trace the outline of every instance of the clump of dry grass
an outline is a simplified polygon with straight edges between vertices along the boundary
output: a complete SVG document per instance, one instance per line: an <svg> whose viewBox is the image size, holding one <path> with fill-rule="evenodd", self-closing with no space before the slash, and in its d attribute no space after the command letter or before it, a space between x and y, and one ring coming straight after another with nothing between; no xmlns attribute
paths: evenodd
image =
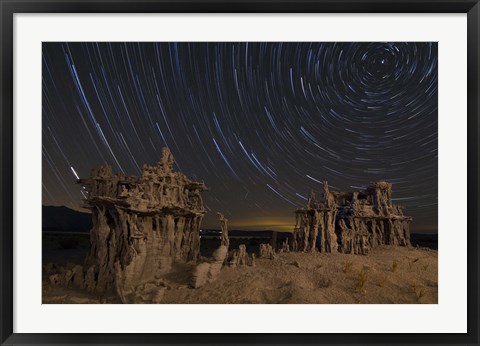
<svg viewBox="0 0 480 346"><path fill-rule="evenodd" d="M414 263L415 263L420 260L418 259L420 258L417 258L413 259L408 259L408 263L409 271L412 271Z"/></svg>
<svg viewBox="0 0 480 346"><path fill-rule="evenodd" d="M398 266L398 262L397 260L393 260L392 265L392 272L395 272Z"/></svg>
<svg viewBox="0 0 480 346"><path fill-rule="evenodd" d="M346 274L350 272L352 267L352 263L353 264L350 260L351 259L347 259L344 263L343 273L344 272Z"/></svg>
<svg viewBox="0 0 480 346"><path fill-rule="evenodd" d="M425 271L428 269L429 265L428 263L424 265L423 264L422 269Z"/></svg>
<svg viewBox="0 0 480 346"><path fill-rule="evenodd" d="M366 268L364 267L359 273L355 288L356 290L357 291L361 293L366 293L366 291L364 288L368 280L368 274Z"/></svg>

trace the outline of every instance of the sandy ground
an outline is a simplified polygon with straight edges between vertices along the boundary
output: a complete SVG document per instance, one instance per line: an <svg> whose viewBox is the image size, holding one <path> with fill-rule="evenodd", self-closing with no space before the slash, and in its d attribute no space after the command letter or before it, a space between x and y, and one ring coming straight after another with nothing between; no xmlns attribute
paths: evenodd
<svg viewBox="0 0 480 346"><path fill-rule="evenodd" d="M280 253L275 260L257 258L256 267L244 266L235 268L224 267L216 281L197 289L190 288L189 283L193 268L192 264L177 265L174 270L163 278L167 287L162 303L185 304L319 304L325 303L362 304L436 304L438 300L438 252L430 249L383 246L375 249L367 256L348 255L337 253L333 254L311 253ZM113 294L100 297L80 290L51 285L47 280L43 280L43 303L61 304L90 303L121 303Z"/></svg>

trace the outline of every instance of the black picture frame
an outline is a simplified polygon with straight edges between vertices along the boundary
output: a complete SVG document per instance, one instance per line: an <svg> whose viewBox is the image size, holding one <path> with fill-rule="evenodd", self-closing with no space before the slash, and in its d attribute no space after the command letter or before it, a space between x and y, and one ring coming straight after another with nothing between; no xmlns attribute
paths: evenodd
<svg viewBox="0 0 480 346"><path fill-rule="evenodd" d="M1 230L1 307L0 340L2 345L39 344L49 345L68 344L122 345L225 344L245 345L262 344L289 344L293 345L308 344L412 344L479 345L479 312L479 262L478 251L480 247L478 218L480 211L478 197L480 193L478 173L479 163L479 81L479 29L480 5L478 0L329 0L197 0L165 0L79 1L53 0L27 1L0 0L1 22L1 139L0 176L1 206L0 210ZM13 227L13 183L14 179L13 162L14 156L13 137L13 16L17 13L158 13L377 13L467 13L468 69L468 109L467 151L468 159L468 200L466 205L468 214L468 303L467 316L468 332L463 334L317 334L313 332L308 334L111 334L26 334L13 332Z"/></svg>

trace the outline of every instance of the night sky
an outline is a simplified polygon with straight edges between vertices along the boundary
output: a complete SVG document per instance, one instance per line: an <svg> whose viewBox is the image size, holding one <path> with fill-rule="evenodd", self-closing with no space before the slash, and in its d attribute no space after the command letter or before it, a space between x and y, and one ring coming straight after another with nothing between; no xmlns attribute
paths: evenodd
<svg viewBox="0 0 480 346"><path fill-rule="evenodd" d="M437 138L437 60L438 48L436 43L344 43L245 42L241 43L43 43L42 163L43 205L64 205L78 210L83 197L75 178L89 176L92 167L106 163L128 175L140 175L143 163L154 164L160 159L162 146L169 146L176 161L175 168L195 180L204 181L209 189L202 194L208 211L202 224L203 228L220 228L215 211L224 212L231 229L259 229L294 230L294 209L306 205L306 199L313 188L321 196L322 180L327 179L333 191L359 190L374 181L385 180L393 184L393 202L406 207L405 214L413 216L412 232L437 232Z"/></svg>

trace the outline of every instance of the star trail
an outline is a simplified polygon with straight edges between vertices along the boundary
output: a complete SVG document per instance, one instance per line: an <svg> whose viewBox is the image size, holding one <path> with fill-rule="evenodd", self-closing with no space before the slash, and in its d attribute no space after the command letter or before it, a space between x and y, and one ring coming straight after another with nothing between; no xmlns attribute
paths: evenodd
<svg viewBox="0 0 480 346"><path fill-rule="evenodd" d="M304 205L311 190L322 192L322 180L327 179L333 191L348 191L362 189L372 181L385 180L393 184L393 202L405 206L407 215L413 215L412 232L437 232L438 137L437 94L437 43L423 42L322 42L162 43L43 43L42 52L42 168L43 204L80 208L84 193L74 181L79 177L87 177L94 166L107 163L117 172L140 176L143 163L153 164L160 159L162 147L168 146L175 159L175 168L195 180L204 181L209 189L203 195L208 212L201 226L207 228L219 228L215 211L221 211L229 220L230 228L292 230L295 222L293 210Z"/></svg>

